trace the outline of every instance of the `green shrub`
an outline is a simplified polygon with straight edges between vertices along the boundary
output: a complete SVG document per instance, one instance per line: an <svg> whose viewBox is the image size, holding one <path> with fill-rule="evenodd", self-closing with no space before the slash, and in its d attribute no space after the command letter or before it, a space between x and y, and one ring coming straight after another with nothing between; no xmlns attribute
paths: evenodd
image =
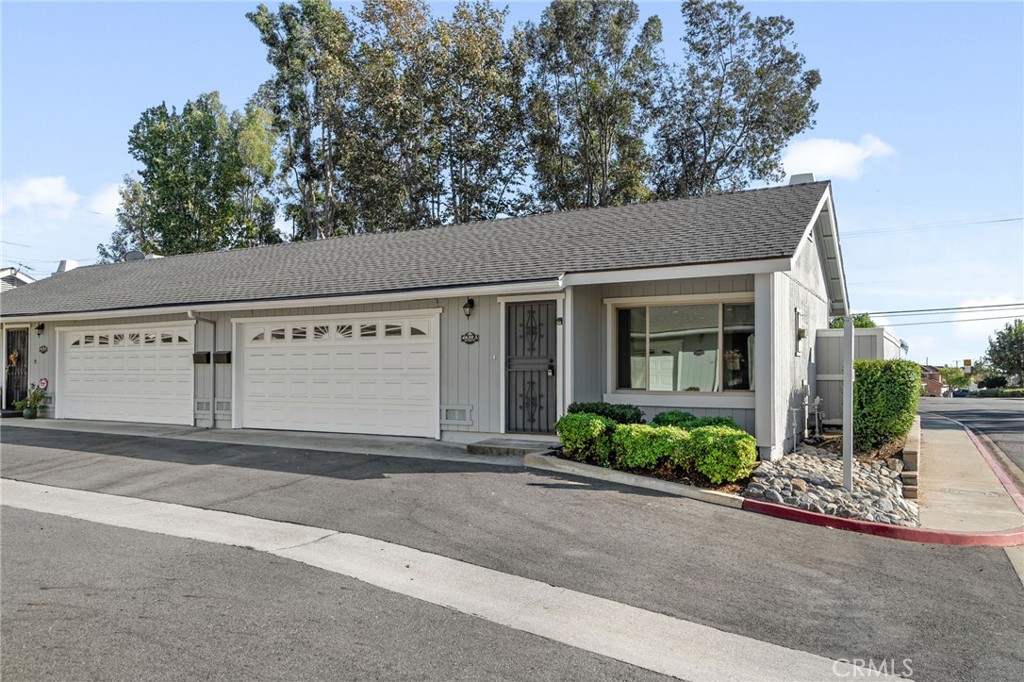
<svg viewBox="0 0 1024 682"><path fill-rule="evenodd" d="M980 390L978 392L978 397L1024 397L1024 388L989 388Z"/></svg>
<svg viewBox="0 0 1024 682"><path fill-rule="evenodd" d="M689 435L685 430L671 426L653 426L638 424L621 424L614 429L613 442L616 467L624 469L655 470L666 462L684 462L687 458Z"/></svg>
<svg viewBox="0 0 1024 682"><path fill-rule="evenodd" d="M609 467L612 453L612 437L616 424L613 420L595 414L581 413L564 414L556 423L556 431L563 445L566 456L577 461Z"/></svg>
<svg viewBox="0 0 1024 682"><path fill-rule="evenodd" d="M914 362L903 360L861 360L854 363L855 376L854 389L854 445L859 450L868 450L890 441L906 436L913 422L918 408L921 380L920 367Z"/></svg>
<svg viewBox="0 0 1024 682"><path fill-rule="evenodd" d="M584 413L600 415L621 424L644 424L643 411L635 405L623 405L600 402L591 403L572 403L568 409L568 413Z"/></svg>
<svg viewBox="0 0 1024 682"><path fill-rule="evenodd" d="M677 410L671 410L657 414L651 421L652 425L667 426L674 426L688 430L704 426L727 426L731 428L740 428L731 417L697 417L690 413Z"/></svg>
<svg viewBox="0 0 1024 682"><path fill-rule="evenodd" d="M726 426L703 426L690 431L689 446L694 467L714 485L735 481L748 477L753 470L757 460L756 439L744 431Z"/></svg>

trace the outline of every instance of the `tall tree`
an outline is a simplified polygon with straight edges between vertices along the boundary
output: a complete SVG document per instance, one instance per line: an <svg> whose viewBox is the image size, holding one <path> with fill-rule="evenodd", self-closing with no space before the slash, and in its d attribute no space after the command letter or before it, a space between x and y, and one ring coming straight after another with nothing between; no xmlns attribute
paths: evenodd
<svg viewBox="0 0 1024 682"><path fill-rule="evenodd" d="M789 139L813 126L817 105L812 96L821 79L817 70L804 70L805 59L792 42L793 21L781 16L752 18L736 0L684 0L683 5L685 61L668 78L662 92L655 147L658 163L655 174L656 189L662 197L681 197L742 189L753 180L782 180L784 173L780 156Z"/></svg>
<svg viewBox="0 0 1024 682"><path fill-rule="evenodd" d="M120 202L116 210L117 228L112 234L109 244L101 244L97 246L98 262L103 263L122 262L127 253L134 250L146 253L159 253L158 235L150 225L147 213L147 203L142 183L130 175L125 175L122 184L119 188Z"/></svg>
<svg viewBox="0 0 1024 682"><path fill-rule="evenodd" d="M353 66L351 49L353 38L345 13L331 6L329 0L301 0L297 5L283 3L276 14L262 4L246 15L257 29L267 50L267 60L275 69L274 77L260 88L260 101L273 112L275 126L281 135L280 175L285 214L293 221L295 239L317 239L347 232L345 209L337 188L340 159L345 145L346 109L351 102Z"/></svg>
<svg viewBox="0 0 1024 682"><path fill-rule="evenodd" d="M1016 377L1018 385L1024 385L1024 320L1016 319L1011 323L1007 323L1003 329L996 332L995 338L989 336L989 346L986 356L985 361L994 368L1010 377Z"/></svg>
<svg viewBox="0 0 1024 682"><path fill-rule="evenodd" d="M650 197L645 181L651 167L644 140L651 122L649 115L663 67L657 50L661 37L661 21L653 16L638 29L639 15L637 5L630 0L554 0L544 12L539 23L526 28L532 57L530 66L528 119L533 160L534 188L541 208L562 210L636 202Z"/></svg>
<svg viewBox="0 0 1024 682"><path fill-rule="evenodd" d="M355 205L356 230L362 232L412 229L442 222L438 201L441 155L437 117L433 107L434 74L430 68L430 9L423 0L366 0L356 14L353 24L357 39L354 56L358 78L353 109L354 135L347 160L346 185Z"/></svg>
<svg viewBox="0 0 1024 682"><path fill-rule="evenodd" d="M432 28L433 43L430 60L436 90L432 99L439 125L440 139L442 200L439 205L440 220L459 223L521 213L527 204L523 189L528 163L524 114L524 88L526 46L521 31L516 30L507 41L504 36L507 11L495 9L488 0L471 3L461 1L455 8L450 20L437 19Z"/></svg>
<svg viewBox="0 0 1024 682"><path fill-rule="evenodd" d="M101 261L121 260L128 250L140 250L165 256L281 241L274 227L275 211L273 202L267 193L267 181L274 168L271 153L273 132L266 127L267 114L252 106L245 114L229 114L215 92L201 95L194 101L187 102L180 113L164 104L145 110L129 135L129 152L141 165L137 179L127 175L121 188L121 204L117 212L118 228L111 236L111 243L97 247Z"/></svg>

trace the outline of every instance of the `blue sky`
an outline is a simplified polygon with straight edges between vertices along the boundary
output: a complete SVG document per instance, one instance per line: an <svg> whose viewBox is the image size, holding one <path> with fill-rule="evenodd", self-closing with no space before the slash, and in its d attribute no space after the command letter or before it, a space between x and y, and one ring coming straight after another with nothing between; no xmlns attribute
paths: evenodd
<svg viewBox="0 0 1024 682"><path fill-rule="evenodd" d="M822 71L816 127L793 142L786 155L788 172L809 172L832 180L852 305L856 311L881 311L1024 302L1024 6L1020 3L747 2L747 9L760 15L783 14L796 22L795 39L809 66ZM89 263L115 227L116 184L136 166L127 151L127 134L143 110L164 101L178 107L201 93L217 89L228 108L240 108L271 71L256 33L244 16L256 3L14 3L0 4L2 24L2 263L27 265L37 277L48 275L63 257ZM956 323L905 326L901 324L954 319L949 315L889 318L894 333L909 342L911 359L945 365L981 355L1004 320L963 321L973 316L960 314ZM640 3L643 15L658 14L664 22L666 57L678 60L679 6L676 2ZM536 19L546 3L512 2L512 20ZM446 13L452 5L438 3L434 12ZM973 318L993 317L1001 313L985 312Z"/></svg>

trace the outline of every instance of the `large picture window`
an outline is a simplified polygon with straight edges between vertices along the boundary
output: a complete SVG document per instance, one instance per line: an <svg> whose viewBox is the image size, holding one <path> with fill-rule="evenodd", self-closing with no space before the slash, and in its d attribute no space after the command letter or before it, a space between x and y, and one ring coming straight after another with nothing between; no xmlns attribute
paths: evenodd
<svg viewBox="0 0 1024 682"><path fill-rule="evenodd" d="M617 332L617 385L619 389L659 392L716 392L726 390L753 390L754 320L754 307L752 303L741 304L655 305L619 308L616 312Z"/></svg>

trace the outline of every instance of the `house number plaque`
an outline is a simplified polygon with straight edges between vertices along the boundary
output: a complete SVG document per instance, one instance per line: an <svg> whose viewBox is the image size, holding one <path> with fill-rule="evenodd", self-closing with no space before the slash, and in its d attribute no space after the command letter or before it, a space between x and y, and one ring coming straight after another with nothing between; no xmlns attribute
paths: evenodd
<svg viewBox="0 0 1024 682"><path fill-rule="evenodd" d="M45 345L41 345L39 348L39 352L42 354L46 354L48 351L48 347Z"/></svg>
<svg viewBox="0 0 1024 682"><path fill-rule="evenodd" d="M480 339L479 335L474 332L470 331L462 335L461 338L462 342L470 345L476 343Z"/></svg>

